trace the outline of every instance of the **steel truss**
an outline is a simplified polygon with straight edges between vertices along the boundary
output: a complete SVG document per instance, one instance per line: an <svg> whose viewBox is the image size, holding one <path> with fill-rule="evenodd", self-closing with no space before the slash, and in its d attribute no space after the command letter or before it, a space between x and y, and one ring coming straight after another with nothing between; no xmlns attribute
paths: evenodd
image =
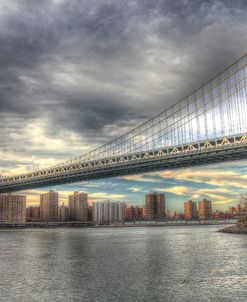
<svg viewBox="0 0 247 302"><path fill-rule="evenodd" d="M55 185L102 178L141 173L169 169L173 169L198 165L202 165L243 159L247 159L247 134L239 136L233 136L220 138L213 140L208 140L190 144L173 146L173 148L163 148L147 152L139 152L124 156L118 156L103 160L95 160L77 164L73 164L44 170L6 178L0 179L0 193L4 193L45 186Z"/></svg>

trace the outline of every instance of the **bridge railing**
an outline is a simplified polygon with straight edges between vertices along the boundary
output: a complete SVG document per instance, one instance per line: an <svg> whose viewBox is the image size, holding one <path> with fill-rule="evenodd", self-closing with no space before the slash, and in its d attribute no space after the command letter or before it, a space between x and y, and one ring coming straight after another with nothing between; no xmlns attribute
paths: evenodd
<svg viewBox="0 0 247 302"><path fill-rule="evenodd" d="M6 178L0 180L0 188L11 184L24 183L33 179L39 180L37 179L51 178L55 176L64 175L76 172L95 170L108 167L122 165L128 165L133 163L142 161L145 162L171 158L184 156L192 154L209 152L231 148L235 148L239 146L247 146L247 135L235 136L220 138L213 140L202 141L186 145L179 145L155 150L147 152L140 152L134 153L124 156L117 156L102 160L98 160L88 161L81 163L66 165L62 167L58 167L25 174Z"/></svg>

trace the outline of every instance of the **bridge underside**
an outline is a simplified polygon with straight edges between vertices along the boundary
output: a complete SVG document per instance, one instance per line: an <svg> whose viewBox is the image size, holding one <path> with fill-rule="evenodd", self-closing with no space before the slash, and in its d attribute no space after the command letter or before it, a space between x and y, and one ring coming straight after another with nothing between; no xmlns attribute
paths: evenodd
<svg viewBox="0 0 247 302"><path fill-rule="evenodd" d="M206 165L232 161L237 161L247 159L247 136L242 136L238 137L232 137L182 146L175 147L171 149L158 150L151 152L132 154L131 156L121 157L87 163L83 165L71 165L66 168L54 169L49 171L50 175L30 175L30 179L13 179L13 183L8 183L0 187L0 193L5 193L41 187L51 186L103 178L105 178L151 172L163 170Z"/></svg>
<svg viewBox="0 0 247 302"><path fill-rule="evenodd" d="M0 178L0 193L4 193L55 185L82 181L162 170L204 165L237 160L247 159L247 55L245 55L214 78L198 89L169 108L137 127L108 143L78 157L57 166L21 175Z"/></svg>

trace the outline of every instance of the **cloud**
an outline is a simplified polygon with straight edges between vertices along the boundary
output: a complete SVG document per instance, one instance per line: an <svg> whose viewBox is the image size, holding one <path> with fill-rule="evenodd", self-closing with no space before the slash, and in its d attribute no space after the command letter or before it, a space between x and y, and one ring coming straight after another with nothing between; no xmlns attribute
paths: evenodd
<svg viewBox="0 0 247 302"><path fill-rule="evenodd" d="M235 200L239 198L239 196L227 188L220 188L210 189L206 188L208 189L199 189L195 191L195 195L193 195L193 197L198 196L206 196L214 200L220 200L220 201L224 200L229 199L229 201Z"/></svg>
<svg viewBox="0 0 247 302"><path fill-rule="evenodd" d="M122 199L126 197L124 194L113 194L102 192L97 192L93 193L90 193L90 199L101 200L118 200Z"/></svg>
<svg viewBox="0 0 247 302"><path fill-rule="evenodd" d="M227 199L229 200L225 200L217 201L212 202L213 206L225 206L223 207L230 206L236 206L236 205L238 201L238 200L235 199L231 200Z"/></svg>
<svg viewBox="0 0 247 302"><path fill-rule="evenodd" d="M128 176L123 176L118 178L129 181L142 182L146 182L153 183L160 182L160 179L156 178L149 177L146 175L126 175Z"/></svg>
<svg viewBox="0 0 247 302"><path fill-rule="evenodd" d="M158 176L165 179L175 179L181 181L199 183L211 185L211 186L224 187L228 186L243 189L245 186L247 177L241 172L241 168L245 168L242 162L239 166L238 172L230 168L227 169L224 165L217 169L214 168L210 169L211 168L195 169L196 168L178 170L170 171L170 170L151 174L157 177ZM235 162L235 169L237 164Z"/></svg>
<svg viewBox="0 0 247 302"><path fill-rule="evenodd" d="M181 196L190 194L192 189L190 187L180 186L172 186L174 187L160 188L156 188L155 191L167 193L171 193L175 195L179 195Z"/></svg>
<svg viewBox="0 0 247 302"><path fill-rule="evenodd" d="M142 188L136 187L131 187L127 189L135 193L137 192L141 192L142 190Z"/></svg>
<svg viewBox="0 0 247 302"><path fill-rule="evenodd" d="M209 188L199 189L195 187L197 186L171 186L173 187L161 188L155 188L155 190L159 192L170 193L176 196L181 196L184 202L187 199L192 199L196 201L198 201L204 198L211 200L213 205L218 206L222 206L222 205L226 206L229 204L236 205L239 201L239 194L235 193L235 192L228 188L224 188L220 187L216 188ZM170 204L170 208L172 206L171 202Z"/></svg>

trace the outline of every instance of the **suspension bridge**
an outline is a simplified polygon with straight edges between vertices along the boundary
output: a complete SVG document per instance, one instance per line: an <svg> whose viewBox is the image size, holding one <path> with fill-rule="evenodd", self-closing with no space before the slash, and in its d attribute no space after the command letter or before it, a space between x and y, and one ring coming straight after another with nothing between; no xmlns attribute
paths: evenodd
<svg viewBox="0 0 247 302"><path fill-rule="evenodd" d="M107 144L71 160L56 166L20 175L0 178L0 193L5 193L41 187L124 175L135 174L160 170L171 169L247 159L247 54L198 89L169 108L165 110L141 125Z"/></svg>

